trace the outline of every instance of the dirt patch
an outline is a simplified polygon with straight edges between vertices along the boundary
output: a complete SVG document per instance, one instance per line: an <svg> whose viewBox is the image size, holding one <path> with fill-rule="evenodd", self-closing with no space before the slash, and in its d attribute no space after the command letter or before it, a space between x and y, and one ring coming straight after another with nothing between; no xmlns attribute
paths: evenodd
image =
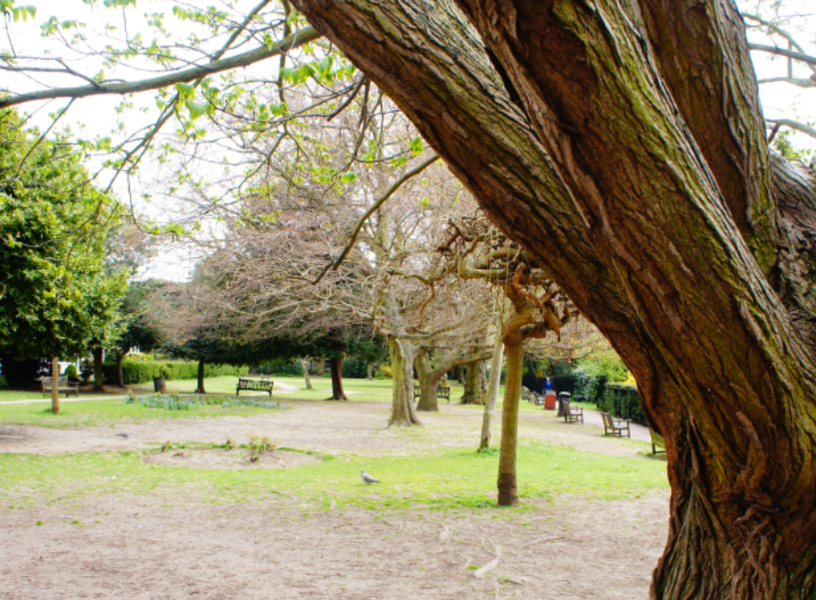
<svg viewBox="0 0 816 600"><path fill-rule="evenodd" d="M424 427L407 429L387 427L391 404L384 402L345 402L335 403L278 398L291 409L249 416L199 417L147 420L132 424L122 423L116 427L83 427L75 429L54 429L29 426L6 427L8 438L0 437L0 452L62 453L67 452L148 449L167 441L224 444L228 438L243 443L249 435L267 436L276 441L278 446L333 454L346 453L403 455L423 453L430 444L437 448L477 448L480 434L482 409L474 406L443 405L439 413L419 413ZM599 428L593 425L565 424L553 412L521 412L519 427L520 439L574 447L580 450L635 458L649 447L645 444L602 436ZM500 419L496 420L494 433L500 430ZM132 433L127 437L120 437L121 433Z"/></svg>
<svg viewBox="0 0 816 600"><path fill-rule="evenodd" d="M182 467L207 470L220 469L230 470L239 469L273 469L299 466L319 462L320 458L312 454L280 450L265 453L252 463L249 458L248 449L197 449L185 448L183 449L170 449L164 452L151 453L144 456L143 461L148 464L175 467Z"/></svg>
<svg viewBox="0 0 816 600"><path fill-rule="evenodd" d="M357 510L310 512L295 499L279 498L246 505L215 506L180 497L170 505L140 497L98 498L92 506L44 507L7 511L0 529L0 547L4 547L4 560L0 562L0 599L11 600L87 598L151 600L193 598L220 600L239 598L273 600L488 600L496 598L618 600L647 599L651 572L666 540L667 491L636 500L590 501L569 498L535 504L523 515L504 516L494 510L468 510L449 514L414 511L399 513ZM495 560L497 546L500 554L497 566L480 579L474 570Z"/></svg>

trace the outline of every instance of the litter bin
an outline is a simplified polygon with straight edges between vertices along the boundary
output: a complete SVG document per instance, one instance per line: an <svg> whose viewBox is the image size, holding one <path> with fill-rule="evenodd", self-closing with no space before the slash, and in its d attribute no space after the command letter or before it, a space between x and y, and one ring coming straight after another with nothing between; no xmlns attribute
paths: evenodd
<svg viewBox="0 0 816 600"><path fill-rule="evenodd" d="M156 393L165 392L166 390L164 377L154 377L154 392Z"/></svg>
<svg viewBox="0 0 816 600"><path fill-rule="evenodd" d="M544 405L545 410L554 410L556 406L557 400L557 394L553 391L548 391L545 396L545 407Z"/></svg>
<svg viewBox="0 0 816 600"><path fill-rule="evenodd" d="M569 392L560 392L558 395L558 412L557 416L560 417L564 416L562 401L566 400L568 402L570 401L571 395Z"/></svg>

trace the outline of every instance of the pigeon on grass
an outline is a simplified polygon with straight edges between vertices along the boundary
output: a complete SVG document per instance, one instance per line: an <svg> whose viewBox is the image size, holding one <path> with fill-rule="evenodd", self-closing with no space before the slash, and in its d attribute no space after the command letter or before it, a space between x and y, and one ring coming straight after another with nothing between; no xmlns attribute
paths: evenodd
<svg viewBox="0 0 816 600"><path fill-rule="evenodd" d="M378 480L361 470L361 477L363 481L365 484L380 483Z"/></svg>

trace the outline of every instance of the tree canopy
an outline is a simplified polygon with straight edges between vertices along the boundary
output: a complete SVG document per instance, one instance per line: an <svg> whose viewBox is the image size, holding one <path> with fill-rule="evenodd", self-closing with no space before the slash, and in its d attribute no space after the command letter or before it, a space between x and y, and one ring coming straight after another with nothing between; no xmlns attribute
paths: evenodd
<svg viewBox="0 0 816 600"><path fill-rule="evenodd" d="M21 357L37 358L43 356L74 355L84 350L93 336L115 338L119 304L124 292L127 270L111 271L106 261L108 237L118 220L117 204L90 184L80 155L59 140L46 140L38 131L26 130L14 110L5 110L0 113L0 257L3 267L0 271L0 347L13 349Z"/></svg>

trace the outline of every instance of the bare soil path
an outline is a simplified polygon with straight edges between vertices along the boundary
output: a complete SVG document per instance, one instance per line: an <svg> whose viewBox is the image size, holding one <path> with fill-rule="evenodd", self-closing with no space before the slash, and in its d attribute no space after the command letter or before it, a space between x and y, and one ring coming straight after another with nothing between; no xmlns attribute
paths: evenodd
<svg viewBox="0 0 816 600"><path fill-rule="evenodd" d="M650 576L665 543L668 515L668 492L653 492L636 499L605 501L563 497L551 502L529 502L530 511L510 518L498 510L464 510L457 512L336 510L305 513L297 498L279 497L251 503L215 505L182 493L172 500L110 495L79 502L54 502L0 511L0 600L97 598L112 599L238 599L459 600L505 598L544 599L646 599ZM425 427L415 434L386 428L389 405L376 402L334 403L290 400L291 409L247 418L231 417L144 421L139 424L66 430L21 426L4 428L0 453L52 453L138 449L168 440L224 443L227 438L243 439L250 433L276 438L278 445L337 454L420 455L430 441L452 447L475 447L481 422L480 412L471 407L443 406L441 414L421 415ZM524 437L643 461L644 443L604 438L594 425L566 425L544 412L523 412L519 432ZM486 573L473 569L492 564L498 553L498 563ZM127 439L115 435L122 430L134 433ZM214 468L197 462L194 468Z"/></svg>

